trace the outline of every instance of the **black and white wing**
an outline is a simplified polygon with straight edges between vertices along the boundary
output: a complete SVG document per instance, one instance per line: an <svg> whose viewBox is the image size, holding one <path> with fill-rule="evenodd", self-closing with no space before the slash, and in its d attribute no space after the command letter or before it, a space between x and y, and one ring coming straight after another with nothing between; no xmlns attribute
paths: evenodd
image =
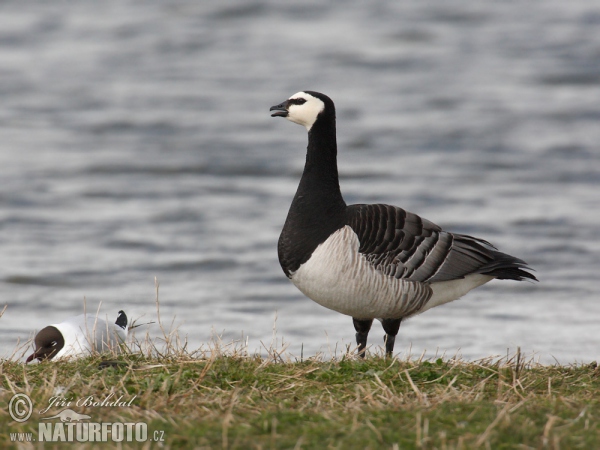
<svg viewBox="0 0 600 450"><path fill-rule="evenodd" d="M360 204L348 206L347 223L357 235L360 243L359 252L377 269L389 276L413 281L429 283L460 279L470 274L481 274L488 275L501 279L521 280L527 278L535 280L535 276L524 270L528 268L524 261L500 252L488 242L474 237L446 232L433 223L414 214L394 206L378 204L367 205Z"/></svg>

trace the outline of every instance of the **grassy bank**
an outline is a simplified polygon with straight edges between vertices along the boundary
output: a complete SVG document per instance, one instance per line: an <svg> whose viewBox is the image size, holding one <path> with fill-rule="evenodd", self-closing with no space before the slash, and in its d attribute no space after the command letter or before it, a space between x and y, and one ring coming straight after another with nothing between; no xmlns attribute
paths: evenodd
<svg viewBox="0 0 600 450"><path fill-rule="evenodd" d="M0 434L0 448L37 448L38 444L14 444L9 433L30 432L36 440L39 423L67 407L59 404L40 414L57 396L77 413L89 415L92 422L142 422L148 425L148 439L164 437L164 442L120 443L124 448L291 449L374 449L547 448L551 449L600 448L600 372L595 365L563 367L552 367L523 362L519 357L470 362L450 360L389 360L373 356L362 362L350 356L336 360L284 361L273 351L268 359L231 352L213 351L202 354L126 354L113 359L120 363L100 368L103 358L91 357L77 361L58 363L48 362L27 366L11 361L1 362L0 418L4 432ZM34 405L32 416L26 422L16 423L8 414L8 404L14 393L28 393ZM130 405L77 406L90 396L98 403L111 394L109 402L119 398ZM92 448L98 444L58 444L55 448Z"/></svg>

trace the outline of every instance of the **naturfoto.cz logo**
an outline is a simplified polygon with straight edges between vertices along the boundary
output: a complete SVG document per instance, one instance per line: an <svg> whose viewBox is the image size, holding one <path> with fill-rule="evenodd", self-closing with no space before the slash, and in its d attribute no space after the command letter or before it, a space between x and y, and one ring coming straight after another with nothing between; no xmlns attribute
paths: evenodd
<svg viewBox="0 0 600 450"><path fill-rule="evenodd" d="M147 424L142 422L93 422L90 415L78 413L69 407L74 401L58 397L52 397L49 401L49 406L39 411L40 414L46 414L50 408L58 405L68 407L49 416L39 418L37 439L34 438L33 433L10 433L11 441L22 442L92 442L144 442L149 441L164 442L164 431L160 430L155 431L149 437ZM9 413L13 421L23 423L29 419L33 411L33 403L27 394L20 393L14 395L9 402ZM122 396L117 399L113 400L113 392L108 397L100 401L96 401L91 397L75 402L75 406L94 406L99 407L130 406L135 397L128 402L122 402Z"/></svg>

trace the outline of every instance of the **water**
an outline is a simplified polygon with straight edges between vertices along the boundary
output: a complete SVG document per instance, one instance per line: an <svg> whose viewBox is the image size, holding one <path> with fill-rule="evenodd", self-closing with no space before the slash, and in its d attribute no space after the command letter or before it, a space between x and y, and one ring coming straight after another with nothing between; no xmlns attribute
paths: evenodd
<svg viewBox="0 0 600 450"><path fill-rule="evenodd" d="M19 1L0 4L0 174L0 296L7 309L0 321L0 354L5 356L37 329L87 308L111 315L124 308L130 317L155 317L155 276L160 283L161 319L177 324L193 349L208 341L214 331L226 341L247 337L251 351L271 343L273 324L293 355L334 354L355 339L351 319L321 307L302 296L283 275L276 257L276 242L302 169L307 136L301 127L269 116L268 108L303 88L326 92L337 103L341 187L348 203L379 202L399 205L454 231L477 235L532 264L540 284L495 281L454 302L402 323L396 351L459 354L471 359L520 350L545 362L587 362L598 358L600 239L600 6L588 1L526 3L434 2L284 2L114 2L27 6ZM369 343L381 345L383 332L375 324Z"/></svg>

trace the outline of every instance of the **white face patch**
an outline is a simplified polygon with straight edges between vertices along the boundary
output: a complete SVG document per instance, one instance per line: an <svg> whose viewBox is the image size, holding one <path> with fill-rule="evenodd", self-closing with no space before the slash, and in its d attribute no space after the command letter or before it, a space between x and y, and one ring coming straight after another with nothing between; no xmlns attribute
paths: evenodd
<svg viewBox="0 0 600 450"><path fill-rule="evenodd" d="M306 102L300 105L296 104L291 104L288 108L288 112L287 119L295 123L305 126L308 132L315 122L319 113L323 111L325 106L324 102L317 98L305 92L299 92L291 96L289 100L300 99L304 99Z"/></svg>

